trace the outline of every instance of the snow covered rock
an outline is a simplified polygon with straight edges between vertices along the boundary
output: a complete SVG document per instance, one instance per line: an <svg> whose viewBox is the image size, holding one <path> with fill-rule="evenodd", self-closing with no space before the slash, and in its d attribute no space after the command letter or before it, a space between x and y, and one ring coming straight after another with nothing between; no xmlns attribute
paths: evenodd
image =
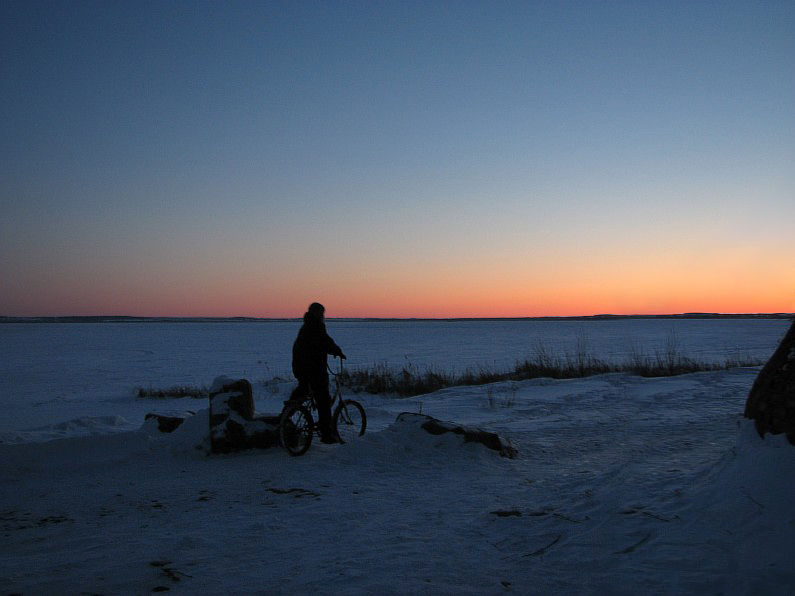
<svg viewBox="0 0 795 596"><path fill-rule="evenodd" d="M425 431L433 435L440 435L446 433L451 433L462 436L465 442L478 442L491 449L499 452L502 457L514 458L517 453L516 448L506 439L495 433L476 428L463 426L455 423L442 421L427 415L405 412L398 415L396 422L417 425Z"/></svg>
<svg viewBox="0 0 795 596"><path fill-rule="evenodd" d="M785 433L790 443L795 445L795 321L793 323L776 350L758 375L750 391L746 402L745 417L754 419L757 431L763 437L765 433L778 434Z"/></svg>
<svg viewBox="0 0 795 596"><path fill-rule="evenodd" d="M209 394L210 409L209 420L211 451L215 453L225 453L252 448L266 448L278 445L279 439L278 429L279 416L256 415L251 384L247 379L234 380L224 377L218 377L214 381Z"/></svg>
<svg viewBox="0 0 795 596"><path fill-rule="evenodd" d="M184 421L189 417L194 416L196 412L188 411L183 413L162 413L150 412L145 415L145 421L152 420L156 421L159 431L163 433L171 433L181 426Z"/></svg>

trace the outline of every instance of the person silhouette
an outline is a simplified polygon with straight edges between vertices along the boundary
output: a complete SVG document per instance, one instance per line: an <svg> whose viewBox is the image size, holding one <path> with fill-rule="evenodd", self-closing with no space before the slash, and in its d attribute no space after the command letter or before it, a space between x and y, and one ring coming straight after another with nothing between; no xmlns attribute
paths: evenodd
<svg viewBox="0 0 795 596"><path fill-rule="evenodd" d="M327 333L324 320L325 316L325 306L314 301L309 307L303 318L303 323L292 346L292 371L299 384L291 393L290 400L301 401L311 389L314 396L318 413L318 425L323 443L339 443L338 438L331 428L331 397L329 391L329 381L326 356L331 355L347 359L341 349Z"/></svg>

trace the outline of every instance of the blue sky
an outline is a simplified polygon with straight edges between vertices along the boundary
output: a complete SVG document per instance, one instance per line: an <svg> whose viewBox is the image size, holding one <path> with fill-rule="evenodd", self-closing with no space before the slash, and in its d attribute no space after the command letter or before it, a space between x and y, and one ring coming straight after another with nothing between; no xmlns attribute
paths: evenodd
<svg viewBox="0 0 795 596"><path fill-rule="evenodd" d="M795 112L795 2L8 2L0 4L2 65L0 141L2 221L0 314L107 314L292 316L317 299L339 316L514 316L605 312L795 311L795 276L789 258L795 251Z"/></svg>

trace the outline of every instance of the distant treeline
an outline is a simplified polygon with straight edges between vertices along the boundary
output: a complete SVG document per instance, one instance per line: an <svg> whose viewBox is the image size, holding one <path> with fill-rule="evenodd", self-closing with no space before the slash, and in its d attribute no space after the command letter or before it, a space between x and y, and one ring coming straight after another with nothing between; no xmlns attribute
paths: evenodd
<svg viewBox="0 0 795 596"><path fill-rule="evenodd" d="M250 322L289 321L299 319L274 319L247 317L147 317L125 316L70 316L48 317L10 317L0 316L0 324L5 323L177 323Z"/></svg>
<svg viewBox="0 0 795 596"><path fill-rule="evenodd" d="M734 314L708 313L683 313L666 315L625 315L603 314L583 316L512 317L454 318L332 318L328 319L338 322L419 322L426 321L455 322L478 321L607 321L632 319L795 319L795 313L756 313ZM302 320L298 318L217 317L147 317L125 316L70 316L48 317L14 317L0 316L0 324L5 323L214 323L289 322Z"/></svg>

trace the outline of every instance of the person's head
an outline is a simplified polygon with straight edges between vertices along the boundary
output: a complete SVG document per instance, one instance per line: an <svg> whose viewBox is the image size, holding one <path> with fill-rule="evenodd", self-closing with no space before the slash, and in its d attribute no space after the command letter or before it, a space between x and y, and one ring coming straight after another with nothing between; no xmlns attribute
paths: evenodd
<svg viewBox="0 0 795 596"><path fill-rule="evenodd" d="M321 303L315 302L310 305L308 309L308 313L313 316L319 320L323 320L325 312L325 308Z"/></svg>

